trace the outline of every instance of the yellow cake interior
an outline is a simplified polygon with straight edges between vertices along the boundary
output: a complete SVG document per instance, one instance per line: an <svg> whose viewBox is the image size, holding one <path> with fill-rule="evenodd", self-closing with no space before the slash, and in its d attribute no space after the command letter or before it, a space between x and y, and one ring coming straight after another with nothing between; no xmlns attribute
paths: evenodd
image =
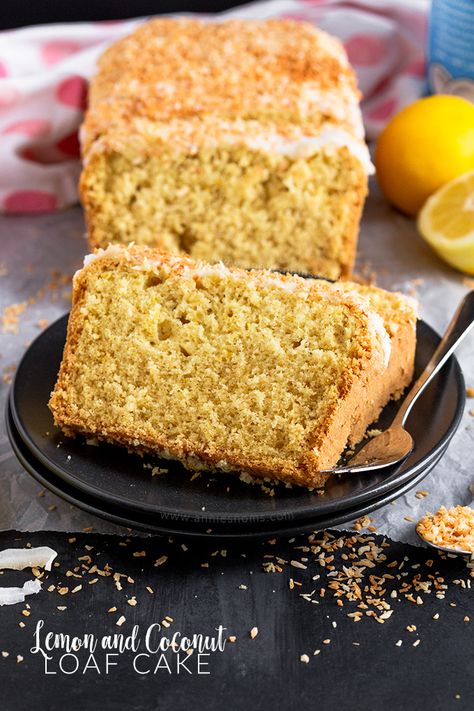
<svg viewBox="0 0 474 711"><path fill-rule="evenodd" d="M187 253L193 257L245 267L269 267L314 273L319 272L336 279L341 273L341 254L348 273L352 263L354 242L351 228L355 211L360 210L360 165L347 151L329 155L319 152L308 159L294 159L274 153L260 152L243 147L202 148L193 155L168 151L143 159L131 154L100 154L93 158L92 168L85 173L82 183L89 205L95 205L94 236L113 234L114 240L160 246L174 254Z"/></svg>
<svg viewBox="0 0 474 711"><path fill-rule="evenodd" d="M398 397L413 375L416 315L413 304L403 296L347 282L337 284L267 271L248 271L177 257L147 247L115 245L89 256L74 279L73 302L66 343L58 379L49 404L56 424L68 435L81 433L181 461L186 467L245 472L312 487L322 485L329 475L321 471L335 465L347 444L356 444L390 398Z"/></svg>
<svg viewBox="0 0 474 711"><path fill-rule="evenodd" d="M342 301L325 298L307 299L301 293L278 289L278 299L272 283L253 283L244 278L224 279L214 272L195 279L175 279L162 270L155 274L123 267L89 274L89 283L80 309L81 327L74 347L76 359L67 375L67 391L58 390L52 400L55 410L67 405L69 422L78 421L82 430L90 432L112 431L116 427L142 440L160 431L169 441L186 442L189 450L207 441L230 457L245 454L250 459L296 460L307 452L310 440L344 390L345 374L358 367L357 360L364 348L370 349L366 316Z"/></svg>

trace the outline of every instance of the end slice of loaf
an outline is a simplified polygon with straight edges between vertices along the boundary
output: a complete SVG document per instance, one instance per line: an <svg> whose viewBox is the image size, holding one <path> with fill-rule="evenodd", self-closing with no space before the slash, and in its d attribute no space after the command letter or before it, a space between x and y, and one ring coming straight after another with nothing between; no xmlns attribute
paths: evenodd
<svg viewBox="0 0 474 711"><path fill-rule="evenodd" d="M92 247L104 247L113 242L127 245L131 241L199 259L247 268L272 268L309 273L334 279L350 275L355 255L359 222L367 189L367 171L372 170L365 142L356 80L341 43L310 24L281 19L259 20L231 20L215 23L181 18L153 20L140 26L132 34L109 47L99 61L99 72L91 83L89 106L81 132L84 168L79 186Z"/></svg>
<svg viewBox="0 0 474 711"><path fill-rule="evenodd" d="M319 471L335 465L347 443L356 443L390 398L399 394L411 379L415 344L415 311L402 297L378 290L366 292L355 284L338 285L265 271L246 271L174 257L146 248L113 246L86 259L85 267L76 274L66 345L57 383L49 403L56 423L67 434L83 433L133 448L176 459L191 468L244 471L310 487L321 486L328 477Z"/></svg>

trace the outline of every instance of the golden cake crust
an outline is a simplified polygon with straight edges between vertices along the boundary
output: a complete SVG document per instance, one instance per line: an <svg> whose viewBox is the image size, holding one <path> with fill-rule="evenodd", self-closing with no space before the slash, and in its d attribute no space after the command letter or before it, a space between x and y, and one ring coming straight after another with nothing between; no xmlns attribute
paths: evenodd
<svg viewBox="0 0 474 711"><path fill-rule="evenodd" d="M83 132L85 153L89 149L91 142L101 135L109 135L114 143L114 132L123 133L129 127L137 128L137 118L165 124L171 120L216 114L223 118L239 117L248 120L255 119L281 127L287 122L306 123L310 136L326 118L335 118L338 122L361 125L357 105L359 97L354 75L340 42L309 24L290 20L232 20L219 23L208 23L198 20L184 19L158 19L143 24L135 31L106 50L99 62L99 72L90 85L90 107L87 113ZM176 134L181 130L177 123Z"/></svg>
<svg viewBox="0 0 474 711"><path fill-rule="evenodd" d="M77 417L68 398L73 377L84 320L81 312L88 286L88 279L101 272L126 265L130 269L142 269L153 273L157 266L165 264L175 275L191 274L202 267L191 260L171 257L156 250L134 247L127 250L119 247L112 247L98 256L75 276L73 308L69 319L67 341L57 383L51 398L50 405L56 424L70 435L77 433L91 434L101 439L113 441L136 450L152 452L178 460L192 468L242 470L259 477L270 476L279 480L311 487L322 486L329 476L319 470L330 467L336 463L346 443L360 440L366 429L392 395L398 395L411 378L415 340L413 310L407 309L396 337L392 339L390 358L387 369L385 345L375 333L361 344L357 368L354 372L346 372L341 382L338 403L328 413L324 424L308 443L308 452L298 462L277 458L234 456L205 442L200 446L184 441L169 441L163 434L145 435L141 429L112 426L95 418ZM311 299L311 293L324 291L328 299L342 299L353 310L354 318L363 318L369 304L359 295L348 294L343 297L331 286L318 282L315 287L309 280L267 272L246 272L236 269L227 269L220 265L206 266L205 269L220 270L225 274L265 283L271 282L280 288L305 292ZM312 450L317 447L317 456Z"/></svg>

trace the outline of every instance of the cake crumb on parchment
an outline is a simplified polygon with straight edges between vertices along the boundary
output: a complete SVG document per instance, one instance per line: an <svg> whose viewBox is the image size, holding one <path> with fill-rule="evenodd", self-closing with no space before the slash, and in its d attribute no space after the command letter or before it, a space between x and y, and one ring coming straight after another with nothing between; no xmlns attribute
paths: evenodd
<svg viewBox="0 0 474 711"><path fill-rule="evenodd" d="M7 334L19 334L19 317L27 309L27 301L22 302L12 303L4 308L1 320L2 329L2 333Z"/></svg>

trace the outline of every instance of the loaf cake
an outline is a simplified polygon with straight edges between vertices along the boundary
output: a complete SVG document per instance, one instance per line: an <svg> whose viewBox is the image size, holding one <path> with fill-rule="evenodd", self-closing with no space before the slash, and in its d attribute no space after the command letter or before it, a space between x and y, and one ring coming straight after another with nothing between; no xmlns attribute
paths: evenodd
<svg viewBox="0 0 474 711"><path fill-rule="evenodd" d="M97 76L91 82L88 108L81 134L84 166L79 187L92 247L103 247L112 242L151 245L175 254L247 268L272 268L307 273L334 279L349 276L355 256L359 221L367 188L367 172L372 168L363 133L356 80L341 43L312 25L288 20L235 20L213 23L189 19L159 19L143 24L134 33L111 46L100 59Z"/></svg>
<svg viewBox="0 0 474 711"><path fill-rule="evenodd" d="M399 396L413 375L416 315L412 304L401 296L347 282L344 286L267 271L247 271L170 255L147 247L113 245L86 258L85 267L75 275L72 307L65 349L57 383L49 403L56 424L68 435L82 433L182 462L187 468L238 471L312 487L321 486L329 475L320 471L335 465L347 444L356 444L390 398Z"/></svg>

